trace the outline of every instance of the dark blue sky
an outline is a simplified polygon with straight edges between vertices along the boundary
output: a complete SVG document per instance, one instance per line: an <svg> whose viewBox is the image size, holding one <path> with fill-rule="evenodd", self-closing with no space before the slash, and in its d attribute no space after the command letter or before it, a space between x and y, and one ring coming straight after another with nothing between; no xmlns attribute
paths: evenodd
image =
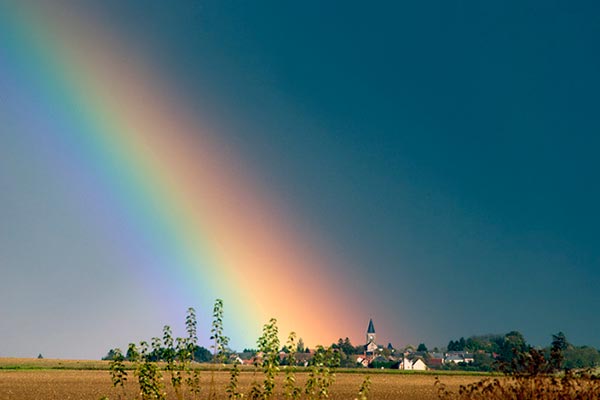
<svg viewBox="0 0 600 400"><path fill-rule="evenodd" d="M333 243L338 251L361 267L363 294L400 311L396 321L380 321L394 313L372 310L382 328L402 326L408 336L440 344L455 336L520 329L534 344L548 343L550 334L562 329L574 342L600 345L596 334L600 329L595 313L600 307L600 248L599 131L600 56L596 49L600 34L600 9L594 2L442 2L386 3L261 2L244 5L218 2L172 10L157 5L145 23L166 28L148 51L169 60L162 65L186 86L190 97L210 90L218 121L230 121L224 131L262 168L265 179ZM148 27L132 27L132 34L143 38Z"/></svg>
<svg viewBox="0 0 600 400"><path fill-rule="evenodd" d="M356 286L347 288L373 306L372 315L380 337L398 346L423 341L430 347L446 345L449 340L464 336L520 330L533 345L548 345L551 334L562 330L572 342L600 347L600 293L600 158L600 51L600 3L547 1L293 2L235 2L221 1L88 2L86 12L129 41L201 115L260 172L260 178L332 249L353 264L347 274L357 277ZM0 206L0 219L9 220L33 214L12 171L29 171L37 167L0 147L0 182L15 207ZM6 233L0 243L7 260L16 259L12 236ZM16 139L4 134L4 148L16 147ZM366 327L369 316L356 316ZM58 207L61 200L45 199Z"/></svg>

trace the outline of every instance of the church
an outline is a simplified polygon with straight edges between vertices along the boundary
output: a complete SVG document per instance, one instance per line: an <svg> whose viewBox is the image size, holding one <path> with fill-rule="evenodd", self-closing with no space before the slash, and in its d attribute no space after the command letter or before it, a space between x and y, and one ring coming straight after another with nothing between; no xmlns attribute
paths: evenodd
<svg viewBox="0 0 600 400"><path fill-rule="evenodd" d="M370 360L374 358L376 351L378 347L376 343L376 334L372 318L370 318L366 334L365 357Z"/></svg>
<svg viewBox="0 0 600 400"><path fill-rule="evenodd" d="M372 318L370 318L366 334L366 343L364 347L364 356L358 359L356 361L366 367L378 357L382 358L381 352L378 351L379 347L376 342L376 334ZM389 356L387 360L397 361L393 368L405 370L426 370L427 366L421 357L411 357L409 353L398 354L398 357Z"/></svg>

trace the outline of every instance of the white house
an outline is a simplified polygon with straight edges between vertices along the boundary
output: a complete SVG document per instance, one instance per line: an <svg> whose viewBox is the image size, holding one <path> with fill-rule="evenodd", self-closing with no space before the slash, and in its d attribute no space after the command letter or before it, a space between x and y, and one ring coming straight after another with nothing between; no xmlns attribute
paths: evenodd
<svg viewBox="0 0 600 400"><path fill-rule="evenodd" d="M409 358L404 357L402 361L400 363L398 367L399 369L404 370L415 370L422 371L427 370L427 366L424 361L420 358L417 358L413 360L407 359Z"/></svg>
<svg viewBox="0 0 600 400"><path fill-rule="evenodd" d="M420 358L418 358L414 360L412 364L412 370L416 370L423 371L427 370L427 366L424 361Z"/></svg>
<svg viewBox="0 0 600 400"><path fill-rule="evenodd" d="M363 356L358 356L356 359L356 363L361 365L364 367L368 367L369 363L369 359L367 357Z"/></svg>

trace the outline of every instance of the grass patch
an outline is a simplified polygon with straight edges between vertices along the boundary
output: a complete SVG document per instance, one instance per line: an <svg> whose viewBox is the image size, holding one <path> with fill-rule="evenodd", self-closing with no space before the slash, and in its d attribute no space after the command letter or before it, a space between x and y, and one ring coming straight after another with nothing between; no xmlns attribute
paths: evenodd
<svg viewBox="0 0 600 400"><path fill-rule="evenodd" d="M78 360L56 359L18 358L0 358L0 370L105 370L109 370L109 361L99 360ZM413 375L438 376L484 376L488 377L503 375L499 373L463 371L432 370L424 371L411 371L391 369L347 368L338 368L335 373L348 374L359 374L363 375L368 374ZM228 371L232 369L232 365L221 366L209 363L193 363L192 368L201 371L206 371L219 370ZM255 366L239 366L240 373L255 373ZM125 370L134 370L133 363L125 362ZM308 372L310 368L302 367L296 367L298 372ZM282 371L285 371L285 366L281 366ZM163 363L159 363L160 367L164 367Z"/></svg>
<svg viewBox="0 0 600 400"><path fill-rule="evenodd" d="M418 375L441 376L484 376L488 377L493 376L500 376L504 374L497 372L471 371L449 370L436 370L418 371L410 370L388 369L362 368L339 368L335 370L337 373L358 374L381 374L404 375Z"/></svg>
<svg viewBox="0 0 600 400"><path fill-rule="evenodd" d="M53 359L21 358L0 358L0 370L47 370L51 369L66 370L108 370L109 365L108 361L96 360L75 360Z"/></svg>

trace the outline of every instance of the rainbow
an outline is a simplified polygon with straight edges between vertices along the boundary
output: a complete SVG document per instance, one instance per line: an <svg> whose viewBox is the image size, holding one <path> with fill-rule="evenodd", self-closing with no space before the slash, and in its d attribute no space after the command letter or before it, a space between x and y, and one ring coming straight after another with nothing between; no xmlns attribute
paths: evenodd
<svg viewBox="0 0 600 400"><path fill-rule="evenodd" d="M314 233L300 227L300 219L278 199L232 145L224 142L205 125L194 110L143 57L135 53L135 46L82 10L76 12L42 3L29 7L21 5L0 5L0 83L12 99L23 99L9 113L22 115L16 124L45 155L49 164L66 177L65 183L87 212L89 220L101 233L115 237L113 250L127 254L132 263L123 269L144 284L163 287L174 296L173 307L191 300L196 308L208 309L216 297L224 299L226 310L226 328L234 345L252 345L264 323L271 317L277 317L282 334L294 330L309 344L330 343L338 337L361 333L367 314L354 293L356 284L339 276L351 276L341 261L318 244Z"/></svg>

